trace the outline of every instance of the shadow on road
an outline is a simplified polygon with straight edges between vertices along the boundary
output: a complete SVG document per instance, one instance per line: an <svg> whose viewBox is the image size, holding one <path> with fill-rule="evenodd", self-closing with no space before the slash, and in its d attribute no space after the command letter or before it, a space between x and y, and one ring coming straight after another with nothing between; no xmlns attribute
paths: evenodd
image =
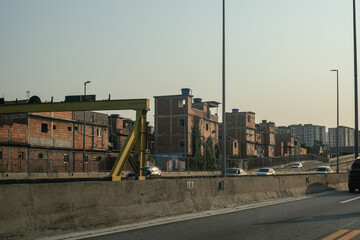
<svg viewBox="0 0 360 240"><path fill-rule="evenodd" d="M327 182L325 185L319 182L315 183L313 183L307 186L306 191L306 195L322 192L329 190L334 190L334 188L331 188L327 186Z"/></svg>
<svg viewBox="0 0 360 240"><path fill-rule="evenodd" d="M359 221L360 221L360 212L354 212L356 213L352 213L333 215L323 215L311 217L302 217L292 218L284 220L277 221L273 222L261 223L255 224L258 225L269 225L273 224L300 223L304 223L315 222L324 221L335 220L346 219L350 219L354 218L354 220Z"/></svg>

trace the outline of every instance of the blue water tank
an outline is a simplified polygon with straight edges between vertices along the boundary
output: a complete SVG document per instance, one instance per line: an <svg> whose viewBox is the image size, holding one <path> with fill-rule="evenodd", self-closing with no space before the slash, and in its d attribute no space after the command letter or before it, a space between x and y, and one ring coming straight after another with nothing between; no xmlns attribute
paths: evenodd
<svg viewBox="0 0 360 240"><path fill-rule="evenodd" d="M194 98L193 101L194 99L194 103L201 103L202 102L202 98Z"/></svg>
<svg viewBox="0 0 360 240"><path fill-rule="evenodd" d="M239 111L239 109L237 108L235 108L233 109L232 110L233 113L238 113Z"/></svg>
<svg viewBox="0 0 360 240"><path fill-rule="evenodd" d="M188 88L183 88L181 89L182 95L189 95L190 93L190 89Z"/></svg>

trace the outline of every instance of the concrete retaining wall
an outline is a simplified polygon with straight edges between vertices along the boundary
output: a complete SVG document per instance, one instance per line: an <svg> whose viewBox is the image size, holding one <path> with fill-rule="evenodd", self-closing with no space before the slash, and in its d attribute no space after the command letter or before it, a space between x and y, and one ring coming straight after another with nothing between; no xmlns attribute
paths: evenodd
<svg viewBox="0 0 360 240"><path fill-rule="evenodd" d="M198 178L176 179L158 179L143 181L101 182L85 182L34 184L0 185L0 239L15 239L19 238L26 239L53 235L68 232L107 227L143 221L158 217L162 217L219 208L230 207L247 203L308 194L327 190L331 188L341 188L347 186L347 174L330 174L328 175L302 175L280 176L252 176L233 178Z"/></svg>

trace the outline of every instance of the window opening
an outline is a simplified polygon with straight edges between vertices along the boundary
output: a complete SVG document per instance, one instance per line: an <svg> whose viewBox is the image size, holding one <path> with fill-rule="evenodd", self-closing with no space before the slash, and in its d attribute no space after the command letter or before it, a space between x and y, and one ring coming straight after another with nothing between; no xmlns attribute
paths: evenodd
<svg viewBox="0 0 360 240"><path fill-rule="evenodd" d="M46 133L48 132L48 124L42 123L41 126L41 132Z"/></svg>

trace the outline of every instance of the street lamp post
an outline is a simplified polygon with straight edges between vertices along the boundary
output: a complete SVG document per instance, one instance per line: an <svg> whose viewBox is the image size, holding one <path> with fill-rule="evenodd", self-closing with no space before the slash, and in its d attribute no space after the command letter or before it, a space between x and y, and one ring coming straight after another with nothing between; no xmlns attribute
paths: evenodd
<svg viewBox="0 0 360 240"><path fill-rule="evenodd" d="M358 131L358 99L357 72L357 56L356 29L356 15L355 4L355 0L353 0L353 31L354 51L354 87L355 95L354 93L355 103L355 132L354 137L355 143L354 145L355 149L354 154L355 152L355 160L358 156Z"/></svg>
<svg viewBox="0 0 360 240"><path fill-rule="evenodd" d="M85 172L85 143L86 127L86 112L84 109L84 114L83 118L84 122L83 131L83 172ZM91 81L88 81L84 82L84 99L86 95L86 84L91 83Z"/></svg>
<svg viewBox="0 0 360 240"><path fill-rule="evenodd" d="M226 108L225 101L225 0L223 0L223 7L222 11L223 15L222 17L223 22L222 35L222 105L223 103L222 110L222 123L223 121L222 128L222 177L226 177L225 173L226 165L226 121L225 106Z"/></svg>
<svg viewBox="0 0 360 240"><path fill-rule="evenodd" d="M336 69L332 69L334 70L330 70L336 72L337 76L337 128L336 132L337 136L337 145L336 143L337 149L337 173L339 173L339 79L338 70Z"/></svg>

